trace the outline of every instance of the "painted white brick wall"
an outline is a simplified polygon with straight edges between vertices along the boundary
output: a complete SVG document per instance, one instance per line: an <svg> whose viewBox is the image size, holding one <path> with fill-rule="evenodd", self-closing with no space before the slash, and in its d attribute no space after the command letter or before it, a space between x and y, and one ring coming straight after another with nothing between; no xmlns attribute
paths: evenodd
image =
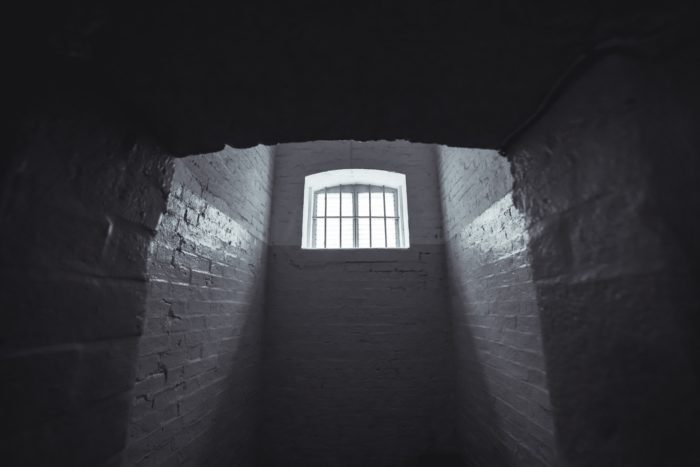
<svg viewBox="0 0 700 467"><path fill-rule="evenodd" d="M225 149L217 153L174 160L175 170L166 212L160 220L149 258L149 282L144 330L139 343L139 352L125 460L125 465L142 467L172 465L251 466L256 464L260 414L263 301L272 174L272 154L270 148L259 146L244 150Z"/></svg>
<svg viewBox="0 0 700 467"><path fill-rule="evenodd" d="M435 147L403 142L366 142L339 141L281 145L276 148L275 174L268 276L268 311L266 325L266 410L264 439L270 441L265 450L265 465L342 466L368 466L405 465L421 461L437 463L438 456L449 456L455 449L453 410L454 373L452 345L447 311L445 265ZM405 250L304 250L300 249L304 177L311 173L344 168L370 168L406 173L411 247Z"/></svg>
<svg viewBox="0 0 700 467"><path fill-rule="evenodd" d="M510 164L495 151L442 147L438 151L447 247L452 309L452 323L458 362L458 393L460 437L465 458L477 466L511 465L546 467L554 463L554 430L546 379L537 301L528 255L528 235L526 218L512 204Z"/></svg>
<svg viewBox="0 0 700 467"><path fill-rule="evenodd" d="M442 244L442 220L434 149L432 145L410 143L405 141L391 142L320 141L316 142L280 145L276 147L275 164L275 201L273 209L270 244L298 246L301 242L302 208L304 193L304 176L334 169L357 168L386 170L404 173L407 179L407 201L409 213L409 227L412 244Z"/></svg>

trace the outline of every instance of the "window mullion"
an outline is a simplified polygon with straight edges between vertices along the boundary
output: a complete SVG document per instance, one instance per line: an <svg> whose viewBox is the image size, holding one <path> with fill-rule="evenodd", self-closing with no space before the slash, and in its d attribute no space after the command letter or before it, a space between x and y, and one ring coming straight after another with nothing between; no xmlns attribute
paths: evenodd
<svg viewBox="0 0 700 467"><path fill-rule="evenodd" d="M371 196L372 192L371 189L371 185L367 185L368 191L368 205L369 213L368 211L369 219L369 248L372 248L372 215L371 200Z"/></svg>
<svg viewBox="0 0 700 467"><path fill-rule="evenodd" d="M359 245L359 229L358 222L359 224L358 213L359 213L358 208L358 196L357 185L353 185L352 189L353 199L353 247L358 249Z"/></svg>
<svg viewBox="0 0 700 467"><path fill-rule="evenodd" d="M402 247L402 241L403 237L401 233L402 226L401 225L400 216L403 214L399 207L399 197L400 193L398 188L394 192L394 207L393 205L394 216L393 220L395 227L395 241L397 247Z"/></svg>
<svg viewBox="0 0 700 467"><path fill-rule="evenodd" d="M333 229L328 227L328 221L337 219L339 223L337 231L339 236L339 245L335 248L389 248L389 224L392 223L392 248L402 248L404 243L402 217L400 190L386 185L379 185L351 183L346 185L327 186L316 191L311 190L312 207L310 211L311 244L313 248L333 248L329 240L329 235ZM331 216L328 207L329 200L336 192L339 196L338 205L340 212L336 215ZM366 244L360 241L364 226L367 227L369 238ZM392 216L388 214L389 201L386 196L391 194L393 203ZM381 206L376 203L380 200L371 200L375 191L382 195ZM322 211L318 211L317 203L321 201L323 195L324 206ZM319 220L324 220L323 229L318 229L317 225ZM361 202L361 197L367 194L367 206ZM373 209L382 209L382 214L374 214ZM343 190L347 190L349 197L345 200ZM343 225L346 218L351 221L347 225ZM345 243L343 235L350 236ZM351 202L351 206L348 210L347 202ZM317 236L323 235L322 242ZM382 247L381 236L385 240ZM376 232L377 238L373 238ZM361 211L366 214L360 215ZM378 222L374 223L375 218Z"/></svg>
<svg viewBox="0 0 700 467"><path fill-rule="evenodd" d="M387 226L386 209L386 195L385 186L382 186L383 202L383 208L384 226L385 248L388 248Z"/></svg>

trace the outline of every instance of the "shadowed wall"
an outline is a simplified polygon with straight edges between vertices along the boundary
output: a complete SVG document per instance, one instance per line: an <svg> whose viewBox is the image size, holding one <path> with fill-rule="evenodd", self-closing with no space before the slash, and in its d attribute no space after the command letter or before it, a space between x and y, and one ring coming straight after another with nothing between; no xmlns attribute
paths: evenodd
<svg viewBox="0 0 700 467"><path fill-rule="evenodd" d="M682 466L696 464L700 457L697 446L700 415L697 338L700 329L694 290L698 277L698 146L699 101L693 90L699 71L681 60L659 64L619 57L609 57L580 77L542 119L518 141L512 152L515 204L528 216L533 277L539 306L552 403L562 465L581 466L595 465Z"/></svg>
<svg viewBox="0 0 700 467"><path fill-rule="evenodd" d="M3 177L0 216L0 273L1 277L0 306L4 320L0 330L0 369L4 379L0 398L4 423L0 435L0 458L8 465L117 465L124 443L139 337L142 330L148 290L146 264L149 245L164 205L171 174L164 155L154 144L136 138L122 125L92 108L86 109L74 100L62 110L55 109L26 121L17 146L6 153L9 159Z"/></svg>

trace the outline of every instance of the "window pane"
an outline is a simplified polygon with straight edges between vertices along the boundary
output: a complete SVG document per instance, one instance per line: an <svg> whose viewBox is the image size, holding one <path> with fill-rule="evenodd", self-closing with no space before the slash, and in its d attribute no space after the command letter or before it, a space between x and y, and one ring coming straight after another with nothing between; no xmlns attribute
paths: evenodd
<svg viewBox="0 0 700 467"><path fill-rule="evenodd" d="M369 218L360 218L357 220L358 224L358 248L370 248Z"/></svg>
<svg viewBox="0 0 700 467"><path fill-rule="evenodd" d="M396 191L392 189L386 189L385 199L386 203L386 215L392 217L396 216L397 209L396 208L396 202L397 198L396 195Z"/></svg>
<svg viewBox="0 0 700 467"><path fill-rule="evenodd" d="M324 235L325 219L315 219L314 222L313 236L313 240L312 244L314 248L324 248Z"/></svg>
<svg viewBox="0 0 700 467"><path fill-rule="evenodd" d="M358 196L357 194L358 202L358 216L369 216L369 195L366 187L358 187Z"/></svg>
<svg viewBox="0 0 700 467"><path fill-rule="evenodd" d="M371 187L371 216L384 216L384 204L382 188L380 187Z"/></svg>
<svg viewBox="0 0 700 467"><path fill-rule="evenodd" d="M388 219L386 224L387 228L387 248L394 248L398 247L397 227L398 223L398 219Z"/></svg>
<svg viewBox="0 0 700 467"><path fill-rule="evenodd" d="M371 221L372 222L371 227L371 244L373 248L380 248L385 247L385 224L383 218L372 218Z"/></svg>
<svg viewBox="0 0 700 467"><path fill-rule="evenodd" d="M353 216L353 193L351 187L344 187L342 194L342 216ZM345 230L345 225L342 229Z"/></svg>
<svg viewBox="0 0 700 467"><path fill-rule="evenodd" d="M314 194L314 210L316 218L313 223L312 232L312 244L314 248L400 248L397 189L378 186L356 185L345 185L320 190ZM385 212L388 219L384 219Z"/></svg>
<svg viewBox="0 0 700 467"><path fill-rule="evenodd" d="M321 217L325 215L325 198L323 190L316 192L315 197L315 216Z"/></svg>
<svg viewBox="0 0 700 467"><path fill-rule="evenodd" d="M327 205L327 216L340 216L340 195L339 190L336 186L336 188L328 188L326 201Z"/></svg>
<svg viewBox="0 0 700 467"><path fill-rule="evenodd" d="M326 218L326 248L340 248L340 218Z"/></svg>
<svg viewBox="0 0 700 467"><path fill-rule="evenodd" d="M353 225L353 218L345 218L341 220L342 225L341 248L354 248L353 236L354 232Z"/></svg>

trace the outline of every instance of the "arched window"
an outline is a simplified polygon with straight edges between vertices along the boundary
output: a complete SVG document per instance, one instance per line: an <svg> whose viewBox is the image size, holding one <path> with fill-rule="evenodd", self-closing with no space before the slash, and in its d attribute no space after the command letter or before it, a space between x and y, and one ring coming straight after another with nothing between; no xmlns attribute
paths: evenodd
<svg viewBox="0 0 700 467"><path fill-rule="evenodd" d="M406 202L406 175L388 171L364 169L344 169L324 172L310 175L305 178L305 191L302 234L302 248L317 249L358 248L409 248L408 222Z"/></svg>

